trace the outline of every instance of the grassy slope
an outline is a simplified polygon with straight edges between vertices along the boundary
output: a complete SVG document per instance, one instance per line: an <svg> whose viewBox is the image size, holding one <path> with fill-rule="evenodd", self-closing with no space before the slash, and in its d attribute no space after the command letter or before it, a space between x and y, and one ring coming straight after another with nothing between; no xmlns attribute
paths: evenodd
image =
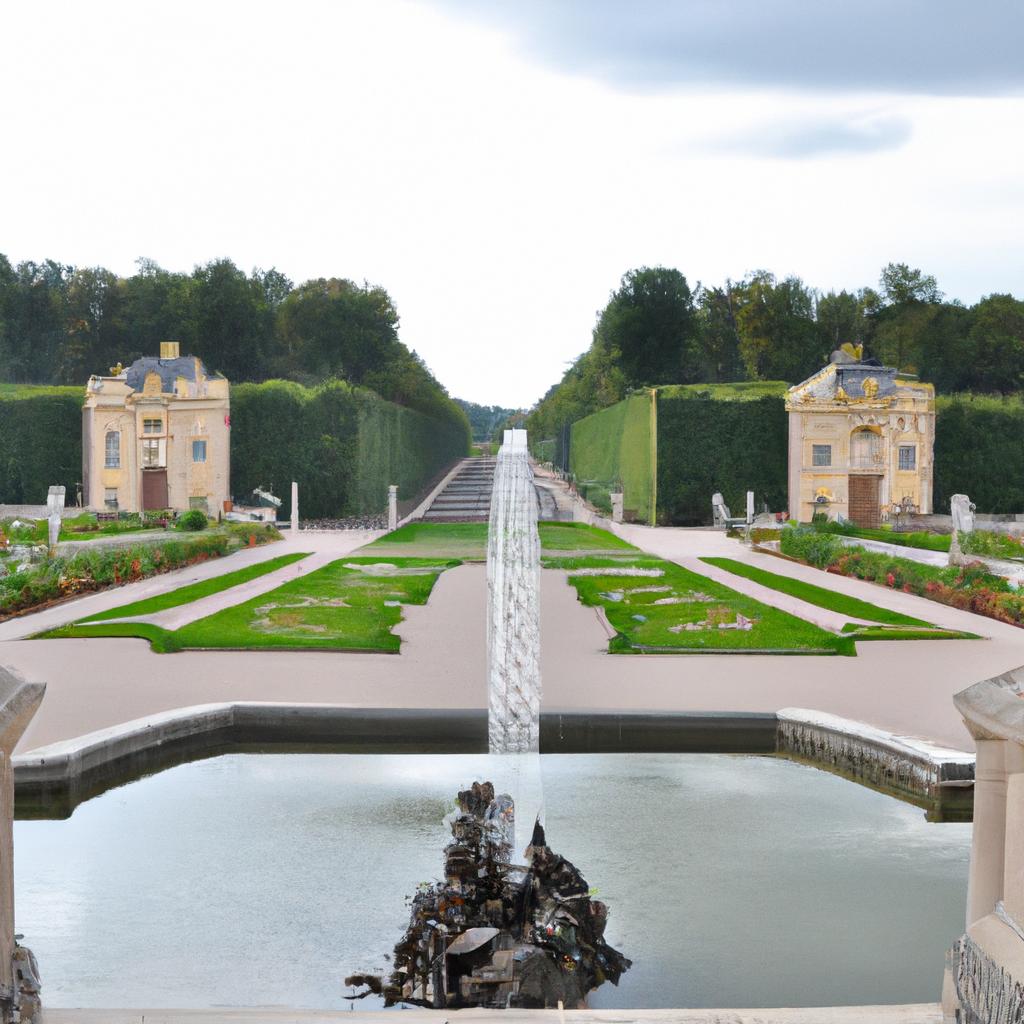
<svg viewBox="0 0 1024 1024"><path fill-rule="evenodd" d="M425 604L440 572L459 562L417 559L384 559L376 557L352 557L341 559L263 595L208 616L172 632L149 624L125 622L102 622L95 625L75 625L46 633L43 637L141 637L150 641L154 650L162 653L197 648L259 649L317 649L398 652L401 640L390 630L402 620L400 604ZM378 565L385 561L399 568L422 570L408 575L380 576L345 566Z"/></svg>
<svg viewBox="0 0 1024 1024"><path fill-rule="evenodd" d="M644 647L690 652L704 650L767 650L799 653L856 654L852 638L838 636L791 615L768 606L670 562L643 556L625 561L606 558L545 558L545 567L562 568L570 571L569 581L576 589L582 604L602 607L618 635L608 644L611 653L640 653ZM692 631L669 632L669 627L685 623L706 621L710 613L723 615L726 621L735 621L737 612L756 621L750 631L709 628ZM663 570L660 577L572 576L572 568L610 568L627 565ZM655 600L679 596L697 598L685 604L655 605ZM636 592L651 587L671 587L670 591ZM622 591L624 599L616 601L606 595Z"/></svg>
<svg viewBox="0 0 1024 1024"><path fill-rule="evenodd" d="M238 570L189 585L146 599L116 607L79 621L94 622L123 617L148 615L186 604L260 577L309 555L301 552L279 556Z"/></svg>
<svg viewBox="0 0 1024 1024"><path fill-rule="evenodd" d="M777 574L729 558L715 557L701 557L701 561L725 570L774 590L841 614L882 624L907 626L928 627L929 623L879 607L868 602L837 593L829 589Z"/></svg>

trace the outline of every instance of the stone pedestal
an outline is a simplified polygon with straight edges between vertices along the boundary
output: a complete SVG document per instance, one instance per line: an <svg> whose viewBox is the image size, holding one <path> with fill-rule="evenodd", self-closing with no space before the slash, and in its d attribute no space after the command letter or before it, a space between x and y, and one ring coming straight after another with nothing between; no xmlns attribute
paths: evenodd
<svg viewBox="0 0 1024 1024"><path fill-rule="evenodd" d="M397 529L398 522L397 499L397 485L390 485L388 489L388 528L389 532Z"/></svg>
<svg viewBox="0 0 1024 1024"><path fill-rule="evenodd" d="M291 485L291 528L292 536L296 536L299 531L299 515L298 492L298 483L293 481Z"/></svg>
<svg viewBox="0 0 1024 1024"><path fill-rule="evenodd" d="M32 966L34 962L29 951L17 945L14 936L13 822L14 806L14 778L11 760L14 749L42 700L45 688L42 684L26 682L8 670L0 667L0 1023L7 1024L18 1020L22 1024L37 1020L38 988L34 983Z"/></svg>
<svg viewBox="0 0 1024 1024"><path fill-rule="evenodd" d="M612 519L613 522L619 523L623 522L623 517L624 495L622 492L612 492L610 496Z"/></svg>
<svg viewBox="0 0 1024 1024"><path fill-rule="evenodd" d="M752 524L755 516L755 495L753 491L746 491L746 521L748 525Z"/></svg>

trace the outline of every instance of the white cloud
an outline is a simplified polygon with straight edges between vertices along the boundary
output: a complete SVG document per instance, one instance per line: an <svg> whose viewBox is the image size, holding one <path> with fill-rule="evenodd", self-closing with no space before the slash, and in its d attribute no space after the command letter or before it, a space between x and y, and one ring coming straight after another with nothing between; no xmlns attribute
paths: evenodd
<svg viewBox="0 0 1024 1024"><path fill-rule="evenodd" d="M28 4L9 9L0 51L5 153L0 168L0 248L14 260L47 257L129 273L142 254L176 270L226 254L244 267L275 265L294 279L336 275L383 284L402 313L402 340L417 350L454 394L485 403L527 404L539 397L588 343L596 312L628 267L664 263L710 283L763 266L825 288L871 284L889 259L920 265L950 294L971 302L982 292L1019 288L1022 191L1017 178L1024 145L1012 128L1024 112L1022 99L900 98L854 93L840 99L759 89L680 92L647 98L527 63L506 35L430 8L392 0L358 3L180 3L166 7L117 2L85 5L61 1L42 8ZM869 143L909 133L901 145L849 152L819 143L828 126L854 126ZM797 160L764 155L800 142L793 126L818 127L818 150ZM747 139L757 152L709 151L708 140Z"/></svg>

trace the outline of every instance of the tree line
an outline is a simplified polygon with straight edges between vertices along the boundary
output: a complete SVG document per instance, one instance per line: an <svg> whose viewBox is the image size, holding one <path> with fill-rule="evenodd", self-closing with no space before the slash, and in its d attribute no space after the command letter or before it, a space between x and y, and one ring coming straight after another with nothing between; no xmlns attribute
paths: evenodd
<svg viewBox="0 0 1024 1024"><path fill-rule="evenodd" d="M210 370L222 372L231 382L288 379L310 386L333 378L368 387L386 399L439 418L463 416L419 356L398 338L399 316L393 300L382 287L340 278L319 278L296 285L278 269L243 271L228 259L212 260L188 273L168 271L149 259L139 259L135 274L123 278L102 267L76 267L49 260L13 264L0 253L0 382L84 385L90 375L146 355L157 355L159 341L180 340L183 353L198 355Z"/></svg>
<svg viewBox="0 0 1024 1024"><path fill-rule="evenodd" d="M971 307L945 299L934 277L902 263L889 263L881 272L877 288L821 293L796 277L779 278L764 269L720 286L690 285L679 270L662 267L629 269L597 318L590 348L578 358L532 410L527 423L535 438L555 437L562 426L616 402L637 386L767 380L801 381L827 362L831 352L845 342L863 344L867 355L934 384L940 393L968 391L996 394L1015 393L1024 386L1024 303L1009 294L990 294Z"/></svg>

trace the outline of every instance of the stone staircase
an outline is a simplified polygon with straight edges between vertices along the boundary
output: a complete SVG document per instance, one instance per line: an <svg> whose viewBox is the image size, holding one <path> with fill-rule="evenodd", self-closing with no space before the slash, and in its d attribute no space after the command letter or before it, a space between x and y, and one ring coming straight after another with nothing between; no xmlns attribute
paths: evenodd
<svg viewBox="0 0 1024 1024"><path fill-rule="evenodd" d="M496 459L487 457L465 459L458 472L435 498L423 516L425 522L488 522Z"/></svg>

